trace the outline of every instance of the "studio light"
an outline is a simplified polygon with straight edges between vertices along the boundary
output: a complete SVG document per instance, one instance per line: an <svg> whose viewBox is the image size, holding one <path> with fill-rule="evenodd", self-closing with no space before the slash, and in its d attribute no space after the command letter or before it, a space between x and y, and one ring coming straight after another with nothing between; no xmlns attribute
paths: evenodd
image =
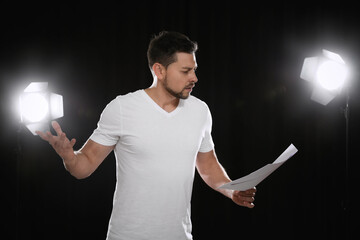
<svg viewBox="0 0 360 240"><path fill-rule="evenodd" d="M341 56L337 54L324 49L322 51L322 56L305 58L300 77L305 80L312 82L314 86L313 92L311 98L313 100L324 105L326 105L340 93L347 79L348 73L348 69L344 61Z"/></svg>
<svg viewBox="0 0 360 240"><path fill-rule="evenodd" d="M346 85L346 92L345 105L343 109L345 120L345 176L344 197L342 205L345 216L345 226L348 226L349 216L349 181L350 177L349 166L349 123L350 113L349 102L350 96L348 80L349 70L341 56L327 50L322 50L323 56L305 58L300 77L305 80L312 82L314 84L314 88L311 99L324 105L326 105L341 92L342 88ZM346 234L345 238L347 238Z"/></svg>
<svg viewBox="0 0 360 240"><path fill-rule="evenodd" d="M48 92L48 82L32 82L26 87L24 91L20 96L19 106L20 112L21 122L35 135L36 135L35 131L45 131L49 130L49 121L63 116L63 100L62 96L57 94Z"/></svg>

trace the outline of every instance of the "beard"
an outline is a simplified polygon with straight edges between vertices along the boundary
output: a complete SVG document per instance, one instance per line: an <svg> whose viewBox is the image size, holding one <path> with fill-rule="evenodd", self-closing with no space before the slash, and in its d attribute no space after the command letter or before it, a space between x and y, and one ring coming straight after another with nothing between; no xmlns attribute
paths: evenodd
<svg viewBox="0 0 360 240"><path fill-rule="evenodd" d="M167 78L165 78L164 81L164 87L167 92L173 96L179 99L187 99L190 95L190 93L186 92L186 88L192 87L196 84L190 84L186 86L179 92L177 92L170 88L168 84Z"/></svg>

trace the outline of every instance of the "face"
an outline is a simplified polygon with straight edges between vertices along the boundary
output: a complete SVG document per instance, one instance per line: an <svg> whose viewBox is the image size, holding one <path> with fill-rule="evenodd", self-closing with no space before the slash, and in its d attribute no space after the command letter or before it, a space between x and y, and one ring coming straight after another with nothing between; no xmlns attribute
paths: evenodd
<svg viewBox="0 0 360 240"><path fill-rule="evenodd" d="M177 57L177 61L171 64L167 67L165 76L162 82L164 88L168 93L177 98L182 99L187 99L189 96L195 84L198 80L195 73L197 66L195 54L182 53L176 53Z"/></svg>

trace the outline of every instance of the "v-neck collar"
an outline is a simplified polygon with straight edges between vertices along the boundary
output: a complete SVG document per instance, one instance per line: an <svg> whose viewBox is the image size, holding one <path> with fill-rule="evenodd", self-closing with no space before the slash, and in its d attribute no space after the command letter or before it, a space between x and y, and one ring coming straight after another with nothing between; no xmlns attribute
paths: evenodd
<svg viewBox="0 0 360 240"><path fill-rule="evenodd" d="M181 109L183 105L183 99L179 99L179 102L177 106L173 111L169 112L166 111L162 108L147 94L145 90L141 90L142 95L144 96L147 101L148 102L159 112L167 117L171 117L177 114Z"/></svg>

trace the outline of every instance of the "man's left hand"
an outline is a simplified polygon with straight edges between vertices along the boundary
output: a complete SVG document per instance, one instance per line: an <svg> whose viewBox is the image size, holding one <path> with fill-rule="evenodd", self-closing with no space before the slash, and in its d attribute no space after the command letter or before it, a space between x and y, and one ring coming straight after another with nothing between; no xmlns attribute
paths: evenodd
<svg viewBox="0 0 360 240"><path fill-rule="evenodd" d="M253 208L255 205L253 203L255 199L256 188L255 187L244 191L233 191L232 198L233 202L234 202L239 205L242 206L250 208Z"/></svg>

